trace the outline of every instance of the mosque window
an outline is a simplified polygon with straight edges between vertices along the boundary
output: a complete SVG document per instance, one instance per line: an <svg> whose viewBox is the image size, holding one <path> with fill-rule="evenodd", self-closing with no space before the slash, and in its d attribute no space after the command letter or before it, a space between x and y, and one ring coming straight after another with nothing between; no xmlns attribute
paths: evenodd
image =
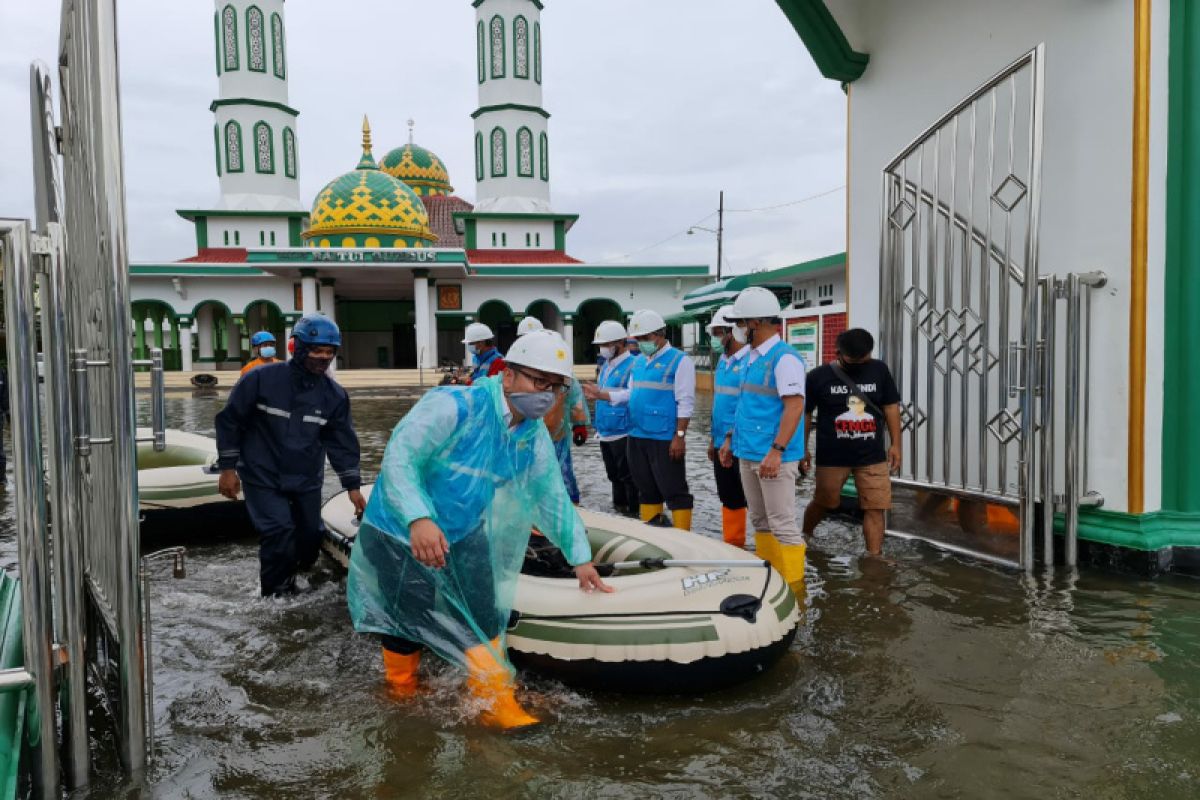
<svg viewBox="0 0 1200 800"><path fill-rule="evenodd" d="M519 16L514 19L513 28L514 52L514 77L529 79L529 32L527 20L523 16Z"/></svg>
<svg viewBox="0 0 1200 800"><path fill-rule="evenodd" d="M243 171L242 138L240 125L235 121L231 121L226 124L225 129L226 171L231 173Z"/></svg>
<svg viewBox="0 0 1200 800"><path fill-rule="evenodd" d="M269 235L270 246L276 246L276 231L271 231Z"/></svg>
<svg viewBox="0 0 1200 800"><path fill-rule="evenodd" d="M497 234L498 233L494 232L491 235L491 243L493 247L497 247Z"/></svg>
<svg viewBox="0 0 1200 800"><path fill-rule="evenodd" d="M246 12L246 17L248 42L248 68L253 71L260 72L266 72L266 61L263 12L257 6L250 6Z"/></svg>
<svg viewBox="0 0 1200 800"><path fill-rule="evenodd" d="M240 231L234 230L234 242L235 246L240 246Z"/></svg>
<svg viewBox="0 0 1200 800"><path fill-rule="evenodd" d="M260 231L260 246L264 246L265 244L265 231L261 230Z"/></svg>
<svg viewBox="0 0 1200 800"><path fill-rule="evenodd" d="M542 81L541 62L541 46L540 23L536 21L534 25L533 46L534 78L539 85Z"/></svg>
<svg viewBox="0 0 1200 800"><path fill-rule="evenodd" d="M483 138L481 133L477 132L475 136L475 169L477 181L481 181L485 178L484 163L484 155Z"/></svg>
<svg viewBox="0 0 1200 800"><path fill-rule="evenodd" d="M254 125L255 155L255 168L258 173L275 173L273 146L272 128L265 122L261 121Z"/></svg>
<svg viewBox="0 0 1200 800"><path fill-rule="evenodd" d="M540 136L540 178L544 181L549 181L549 165L548 142L548 136L544 131Z"/></svg>
<svg viewBox="0 0 1200 800"><path fill-rule="evenodd" d="M214 145L217 175L220 177L222 173L221 164L220 139L219 126L214 123Z"/></svg>
<svg viewBox="0 0 1200 800"><path fill-rule="evenodd" d="M526 247L530 247L531 245L531 236L530 232L525 234Z"/></svg>
<svg viewBox="0 0 1200 800"><path fill-rule="evenodd" d="M502 18L497 15L490 20L490 46L491 78L501 78L505 77L506 54L505 49L505 27Z"/></svg>
<svg viewBox="0 0 1200 800"><path fill-rule="evenodd" d="M518 175L522 177L533 177L534 173L533 160L533 140L531 131L527 127L523 127L518 130L517 137L518 159Z"/></svg>
<svg viewBox="0 0 1200 800"><path fill-rule="evenodd" d="M224 245L227 246L230 244L230 239L229 232L230 231L226 230L223 237L224 241Z"/></svg>
<svg viewBox="0 0 1200 800"><path fill-rule="evenodd" d="M239 58L237 36L237 14L232 5L228 5L223 8L221 19L222 29L222 38L224 57L224 70L229 71L239 69Z"/></svg>
<svg viewBox="0 0 1200 800"><path fill-rule="evenodd" d="M290 178L295 178L297 174L296 151L295 137L294 133L290 127L285 127L283 133L284 163L285 175Z"/></svg>
<svg viewBox="0 0 1200 800"><path fill-rule="evenodd" d="M218 76L222 73L222 60L221 35L220 18L220 14L215 11L213 16L214 22L214 40L215 48L216 68Z"/></svg>
<svg viewBox="0 0 1200 800"><path fill-rule="evenodd" d="M282 20L278 13L273 13L271 19L273 70L275 76L282 79L286 78L285 48L284 41L284 32Z"/></svg>
<svg viewBox="0 0 1200 800"><path fill-rule="evenodd" d="M501 232L501 247L507 247L507 236L506 232Z"/></svg>
<svg viewBox="0 0 1200 800"><path fill-rule="evenodd" d="M535 243L537 247L541 247L541 240L540 233L535 234Z"/></svg>
<svg viewBox="0 0 1200 800"><path fill-rule="evenodd" d="M507 150L506 134L502 128L496 126L491 133L491 173L492 177L504 177L507 173Z"/></svg>
<svg viewBox="0 0 1200 800"><path fill-rule="evenodd" d="M477 25L477 62L478 82L482 84L486 80L485 29L482 19Z"/></svg>

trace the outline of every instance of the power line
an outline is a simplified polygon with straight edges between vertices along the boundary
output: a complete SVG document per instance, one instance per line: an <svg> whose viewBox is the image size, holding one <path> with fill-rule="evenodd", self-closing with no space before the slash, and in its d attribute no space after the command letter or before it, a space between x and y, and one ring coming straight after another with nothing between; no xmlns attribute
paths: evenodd
<svg viewBox="0 0 1200 800"><path fill-rule="evenodd" d="M726 209L726 213L759 213L797 205L809 202L835 193L843 190L847 187L843 184L823 192L795 200L775 205L765 207L748 209Z"/></svg>
<svg viewBox="0 0 1200 800"><path fill-rule="evenodd" d="M622 260L656 248L679 237L687 234L690 230L711 218L718 213L714 211L705 216L683 229L655 243L631 252L592 263L603 264Z"/></svg>

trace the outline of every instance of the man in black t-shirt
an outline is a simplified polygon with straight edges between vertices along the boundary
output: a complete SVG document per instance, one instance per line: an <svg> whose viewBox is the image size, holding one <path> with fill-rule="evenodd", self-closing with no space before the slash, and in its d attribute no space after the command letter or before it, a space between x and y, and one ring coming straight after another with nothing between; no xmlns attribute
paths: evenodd
<svg viewBox="0 0 1200 800"><path fill-rule="evenodd" d="M816 472L814 497L805 511L803 529L805 535L810 536L827 511L839 506L842 488L847 478L853 473L860 506L864 513L863 530L867 550L870 555L881 555L885 513L891 506L891 473L898 470L902 461L899 408L900 396L887 365L870 357L875 343L869 331L856 328L845 331L837 337L837 362L820 366L808 373L806 381L806 438L813 429L813 414L817 416ZM885 448L883 429L885 422L891 445ZM807 471L811 466L811 457L806 456L801 466ZM849 383L838 375L836 366L849 378Z"/></svg>

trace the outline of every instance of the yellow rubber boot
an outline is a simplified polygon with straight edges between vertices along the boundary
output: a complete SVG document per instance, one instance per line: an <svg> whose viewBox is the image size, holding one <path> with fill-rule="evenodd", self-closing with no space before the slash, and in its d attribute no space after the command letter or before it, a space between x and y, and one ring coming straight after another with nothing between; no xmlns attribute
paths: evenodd
<svg viewBox="0 0 1200 800"><path fill-rule="evenodd" d="M648 522L656 518L663 510L663 503L656 504L641 504L639 507L639 513L641 521Z"/></svg>
<svg viewBox="0 0 1200 800"><path fill-rule="evenodd" d="M389 692L395 699L405 699L413 696L418 690L417 671L420 660L420 651L406 655L383 648L383 656L385 679Z"/></svg>
<svg viewBox="0 0 1200 800"><path fill-rule="evenodd" d="M759 558L767 560L775 567L779 546L779 544L773 535L768 532L762 531L756 531L755 536L755 552Z"/></svg>
<svg viewBox="0 0 1200 800"><path fill-rule="evenodd" d="M527 713L515 699L515 684L506 667L498 661L495 655L501 646L498 639L492 641L491 645L479 645L466 651L466 664L468 671L467 687L471 694L484 701L487 707L482 713L480 719L485 725L507 732L515 732L541 724L540 720Z"/></svg>
<svg viewBox="0 0 1200 800"><path fill-rule="evenodd" d="M772 564L788 584L793 584L805 580L806 546L803 542L795 544L776 542L776 556L772 560Z"/></svg>
<svg viewBox="0 0 1200 800"><path fill-rule="evenodd" d="M686 531L691 531L693 509L675 509L671 511L673 524L675 528Z"/></svg>
<svg viewBox="0 0 1200 800"><path fill-rule="evenodd" d="M745 547L747 510L744 508L735 510L722 506L722 523L723 539L727 543L740 548Z"/></svg>

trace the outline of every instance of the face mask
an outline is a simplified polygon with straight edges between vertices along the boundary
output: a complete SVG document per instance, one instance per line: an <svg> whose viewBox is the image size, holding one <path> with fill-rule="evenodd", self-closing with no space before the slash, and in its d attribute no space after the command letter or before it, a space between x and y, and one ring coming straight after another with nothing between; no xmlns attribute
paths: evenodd
<svg viewBox="0 0 1200 800"><path fill-rule="evenodd" d="M604 346L598 348L600 355L607 360L611 360L615 354L616 348L611 346Z"/></svg>
<svg viewBox="0 0 1200 800"><path fill-rule="evenodd" d="M748 339L748 332L747 328L735 326L732 330L732 334L735 341L739 344L745 344Z"/></svg>
<svg viewBox="0 0 1200 800"><path fill-rule="evenodd" d="M545 416L553 406L555 401L555 394L549 390L540 392L516 392L508 394L507 398L515 412L525 419L539 419Z"/></svg>
<svg viewBox="0 0 1200 800"><path fill-rule="evenodd" d="M710 336L710 346L713 352L724 350L724 338L719 336Z"/></svg>
<svg viewBox="0 0 1200 800"><path fill-rule="evenodd" d="M327 358L310 355L305 358L304 364L307 370L312 373L318 375L322 375L327 372L332 362L332 357Z"/></svg>
<svg viewBox="0 0 1200 800"><path fill-rule="evenodd" d="M276 354L276 348L272 347L261 347L260 350L260 356L263 358L274 358Z"/></svg>
<svg viewBox="0 0 1200 800"><path fill-rule="evenodd" d="M638 347L641 353L647 357L654 355L659 349L656 343L649 341L638 341Z"/></svg>

